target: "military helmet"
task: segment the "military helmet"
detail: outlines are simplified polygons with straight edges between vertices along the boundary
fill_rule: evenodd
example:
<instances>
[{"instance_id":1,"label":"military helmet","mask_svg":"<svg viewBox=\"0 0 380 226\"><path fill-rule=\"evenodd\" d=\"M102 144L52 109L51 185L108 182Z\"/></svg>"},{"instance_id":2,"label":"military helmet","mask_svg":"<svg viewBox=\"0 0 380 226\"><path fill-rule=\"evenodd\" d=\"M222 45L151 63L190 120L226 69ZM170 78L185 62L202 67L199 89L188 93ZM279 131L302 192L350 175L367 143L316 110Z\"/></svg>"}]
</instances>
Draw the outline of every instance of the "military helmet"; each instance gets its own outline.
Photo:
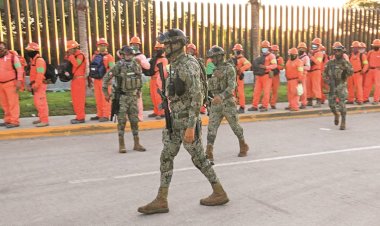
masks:
<instances>
[{"instance_id":1,"label":"military helmet","mask_svg":"<svg viewBox=\"0 0 380 226\"><path fill-rule=\"evenodd\" d=\"M134 53L134 51L132 47L128 46L123 46L120 51L120 53L125 55L128 54L133 55Z\"/></svg>"},{"instance_id":2,"label":"military helmet","mask_svg":"<svg viewBox=\"0 0 380 226\"><path fill-rule=\"evenodd\" d=\"M207 52L207 57L209 58L220 55L224 55L225 53L224 49L222 47L218 46L214 46L209 50Z\"/></svg>"},{"instance_id":3,"label":"military helmet","mask_svg":"<svg viewBox=\"0 0 380 226\"><path fill-rule=\"evenodd\" d=\"M165 44L174 43L178 41L182 41L185 46L188 42L188 38L182 30L175 28L172 29L170 29L164 33L162 33L159 35L157 40L162 44Z\"/></svg>"}]
</instances>

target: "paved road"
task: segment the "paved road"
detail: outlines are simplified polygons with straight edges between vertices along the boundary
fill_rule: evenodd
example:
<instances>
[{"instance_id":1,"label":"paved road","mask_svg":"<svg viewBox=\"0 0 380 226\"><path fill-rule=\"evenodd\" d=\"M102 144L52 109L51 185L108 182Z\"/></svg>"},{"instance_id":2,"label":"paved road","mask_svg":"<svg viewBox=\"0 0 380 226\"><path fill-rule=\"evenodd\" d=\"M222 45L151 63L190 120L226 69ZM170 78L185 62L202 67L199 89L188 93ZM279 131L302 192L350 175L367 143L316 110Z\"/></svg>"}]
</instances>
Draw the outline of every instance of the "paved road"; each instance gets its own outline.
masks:
<instances>
[{"instance_id":1,"label":"paved road","mask_svg":"<svg viewBox=\"0 0 380 226\"><path fill-rule=\"evenodd\" d=\"M136 208L154 199L159 183L159 157L162 146L160 131L146 131L141 133L143 143L149 150L145 153L130 151L126 154L117 154L116 149L116 134L31 139L27 140L0 141L0 225L256 225L260 226L275 225L308 225L331 225L378 226L380 221L380 144L379 129L380 113L348 116L348 130L340 131L332 124L332 117L260 122L243 124L248 142L252 149L248 158L237 158L238 142L227 125L221 125L215 148L216 171L229 195L231 202L224 206L216 207L199 206L199 199L209 195L211 189L206 179L193 167L188 154L183 148L175 160L175 172L169 194L170 211L168 214L145 216L138 214ZM131 149L132 136L127 136L127 146Z\"/></svg>"}]
</instances>

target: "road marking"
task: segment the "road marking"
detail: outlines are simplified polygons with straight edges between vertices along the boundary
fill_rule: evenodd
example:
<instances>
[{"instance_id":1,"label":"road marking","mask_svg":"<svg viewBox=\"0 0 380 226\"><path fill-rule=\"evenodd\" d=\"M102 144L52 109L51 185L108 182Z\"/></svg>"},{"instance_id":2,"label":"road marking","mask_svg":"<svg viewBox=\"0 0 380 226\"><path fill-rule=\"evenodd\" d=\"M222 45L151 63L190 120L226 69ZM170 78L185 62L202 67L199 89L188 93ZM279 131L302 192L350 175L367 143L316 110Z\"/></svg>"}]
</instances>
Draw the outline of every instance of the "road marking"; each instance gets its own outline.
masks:
<instances>
[{"instance_id":1,"label":"road marking","mask_svg":"<svg viewBox=\"0 0 380 226\"><path fill-rule=\"evenodd\" d=\"M320 130L325 131L331 131L331 129L327 128L320 128Z\"/></svg>"},{"instance_id":2,"label":"road marking","mask_svg":"<svg viewBox=\"0 0 380 226\"><path fill-rule=\"evenodd\" d=\"M366 147L362 147L345 149L328 151L303 154L293 155L274 157L259 159L242 161L238 161L226 163L215 164L214 167L222 167L238 165L255 163L273 161L289 159L301 158L305 157L318 156L334 154L341 153L354 152L370 150L376 150L376 149L380 150L380 146L368 146ZM139 173L130 174L115 176L109 179L121 179L137 177L152 175L159 175L161 171L153 171L149 172ZM68 183L73 184L85 183L102 181L107 180L107 178L94 178L92 179L87 179L68 181ZM173 172L182 172L186 171L197 170L197 168L193 167L185 167L187 168L174 169Z\"/></svg>"}]
</instances>

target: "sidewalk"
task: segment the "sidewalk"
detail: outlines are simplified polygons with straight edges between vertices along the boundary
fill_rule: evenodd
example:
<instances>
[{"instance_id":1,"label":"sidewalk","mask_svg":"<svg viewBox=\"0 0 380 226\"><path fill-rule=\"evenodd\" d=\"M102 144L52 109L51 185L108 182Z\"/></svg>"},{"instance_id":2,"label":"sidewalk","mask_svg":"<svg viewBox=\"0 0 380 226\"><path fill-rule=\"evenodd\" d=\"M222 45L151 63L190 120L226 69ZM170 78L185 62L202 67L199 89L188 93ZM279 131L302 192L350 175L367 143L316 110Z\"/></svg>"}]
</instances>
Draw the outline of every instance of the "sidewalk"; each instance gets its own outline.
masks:
<instances>
[{"instance_id":1,"label":"sidewalk","mask_svg":"<svg viewBox=\"0 0 380 226\"><path fill-rule=\"evenodd\" d=\"M50 126L41 128L36 128L31 122L37 119L36 117L24 118L20 118L20 127L9 129L0 126L0 140L40 137L61 136L79 135L103 133L116 133L116 123L112 122L105 122L101 123L96 121L90 121L89 118L95 115L86 115L86 123L73 125L69 121L75 117L71 115L65 116L54 116L50 117ZM271 109L267 112L250 112L246 110L246 113L239 115L240 122L250 122L272 120L295 118L317 117L331 115L328 104L323 104L321 108L316 108L308 107L307 109L296 112L291 112L284 110L288 103L286 102L276 104L278 105L276 110ZM152 112L147 110L144 114L144 121L139 123L140 130L148 130L165 128L165 119L158 120L147 117ZM359 113L380 112L380 105L365 104L363 105L347 105L348 114ZM208 116L202 116L203 126L208 124ZM126 131L130 131L129 123L127 123ZM222 123L226 123L225 119ZM248 109L250 105L245 108Z\"/></svg>"}]
</instances>

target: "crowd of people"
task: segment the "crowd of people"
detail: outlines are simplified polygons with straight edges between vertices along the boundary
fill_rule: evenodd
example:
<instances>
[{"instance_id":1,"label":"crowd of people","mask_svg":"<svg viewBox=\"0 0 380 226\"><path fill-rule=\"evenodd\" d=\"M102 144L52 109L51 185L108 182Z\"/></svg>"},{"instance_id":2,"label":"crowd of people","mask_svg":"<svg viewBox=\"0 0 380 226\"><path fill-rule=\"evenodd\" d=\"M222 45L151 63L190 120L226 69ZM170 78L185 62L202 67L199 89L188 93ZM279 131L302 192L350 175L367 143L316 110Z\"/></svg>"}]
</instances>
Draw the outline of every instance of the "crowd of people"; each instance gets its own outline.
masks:
<instances>
[{"instance_id":1,"label":"crowd of people","mask_svg":"<svg viewBox=\"0 0 380 226\"><path fill-rule=\"evenodd\" d=\"M335 58L334 54L328 56L320 38L314 38L309 48L305 42L300 42L296 48L291 48L288 52L287 63L280 54L278 45L273 45L267 40L261 41L261 54L251 62L244 57L244 50L241 44L235 44L232 50L233 54L229 58L228 62L234 66L237 76L236 82L237 86L234 92L238 113L244 113L246 109L246 99L244 89L244 71L253 70L255 78L252 100L252 106L246 110L266 112L270 109L276 109L280 84L280 72L284 70L287 78L288 99L289 105L286 109L292 111L298 111L307 107L319 108L327 99L326 94L329 89L329 84L322 78L327 62ZM39 44L32 42L28 44L25 50L28 61L15 51L8 50L5 42L0 42L0 70L5 72L0 75L0 91L1 105L4 112L4 121L0 125L9 128L19 127L20 110L18 92L26 90L33 93L34 104L38 114L38 119L32 122L38 127L49 126L49 110L46 94L47 84L45 75L47 68L47 62L41 57ZM90 61L90 77L86 75L86 62L85 55L81 52L79 43L73 40L67 41L65 60L69 61L72 66L71 92L73 109L76 117L69 122L73 124L85 123L86 82L89 87L93 86L96 103L96 116L89 119L104 122L110 121L111 107L111 101L107 100L102 90L103 86L103 76L115 66L115 57L108 52L108 42L102 37L97 43L97 48ZM350 54L345 53L349 51L339 42L334 42L333 49L342 48L344 52L343 57L353 66L354 74L347 78L347 104L356 104L361 105L368 102L373 86L375 86L372 105L378 104L380 97L379 50L380 42L378 38L372 42L372 49L368 53L366 45L362 42L354 41L349 49ZM153 112L147 116L158 119L164 118L164 111L160 108L161 102L161 96L157 91L162 85L157 66L160 62L165 67L165 78L170 69L170 65L164 53L164 47L161 43L157 42L150 60L140 51L141 41L139 37L132 37L129 43L133 51L134 59L141 67L143 73L150 77L150 94L153 105ZM210 58L204 59L198 57L197 47L192 43L185 46L186 53L195 57L205 70L206 76L210 79L216 67ZM143 110L142 93L140 92L137 100L139 121L143 121ZM30 83L25 85L25 75L30 76ZM202 106L200 110L202 114L206 114L206 106ZM119 49L117 53L117 60L121 60L122 56ZM106 86L111 93L111 82ZM100 75L91 76L93 70Z\"/></svg>"}]
</instances>

